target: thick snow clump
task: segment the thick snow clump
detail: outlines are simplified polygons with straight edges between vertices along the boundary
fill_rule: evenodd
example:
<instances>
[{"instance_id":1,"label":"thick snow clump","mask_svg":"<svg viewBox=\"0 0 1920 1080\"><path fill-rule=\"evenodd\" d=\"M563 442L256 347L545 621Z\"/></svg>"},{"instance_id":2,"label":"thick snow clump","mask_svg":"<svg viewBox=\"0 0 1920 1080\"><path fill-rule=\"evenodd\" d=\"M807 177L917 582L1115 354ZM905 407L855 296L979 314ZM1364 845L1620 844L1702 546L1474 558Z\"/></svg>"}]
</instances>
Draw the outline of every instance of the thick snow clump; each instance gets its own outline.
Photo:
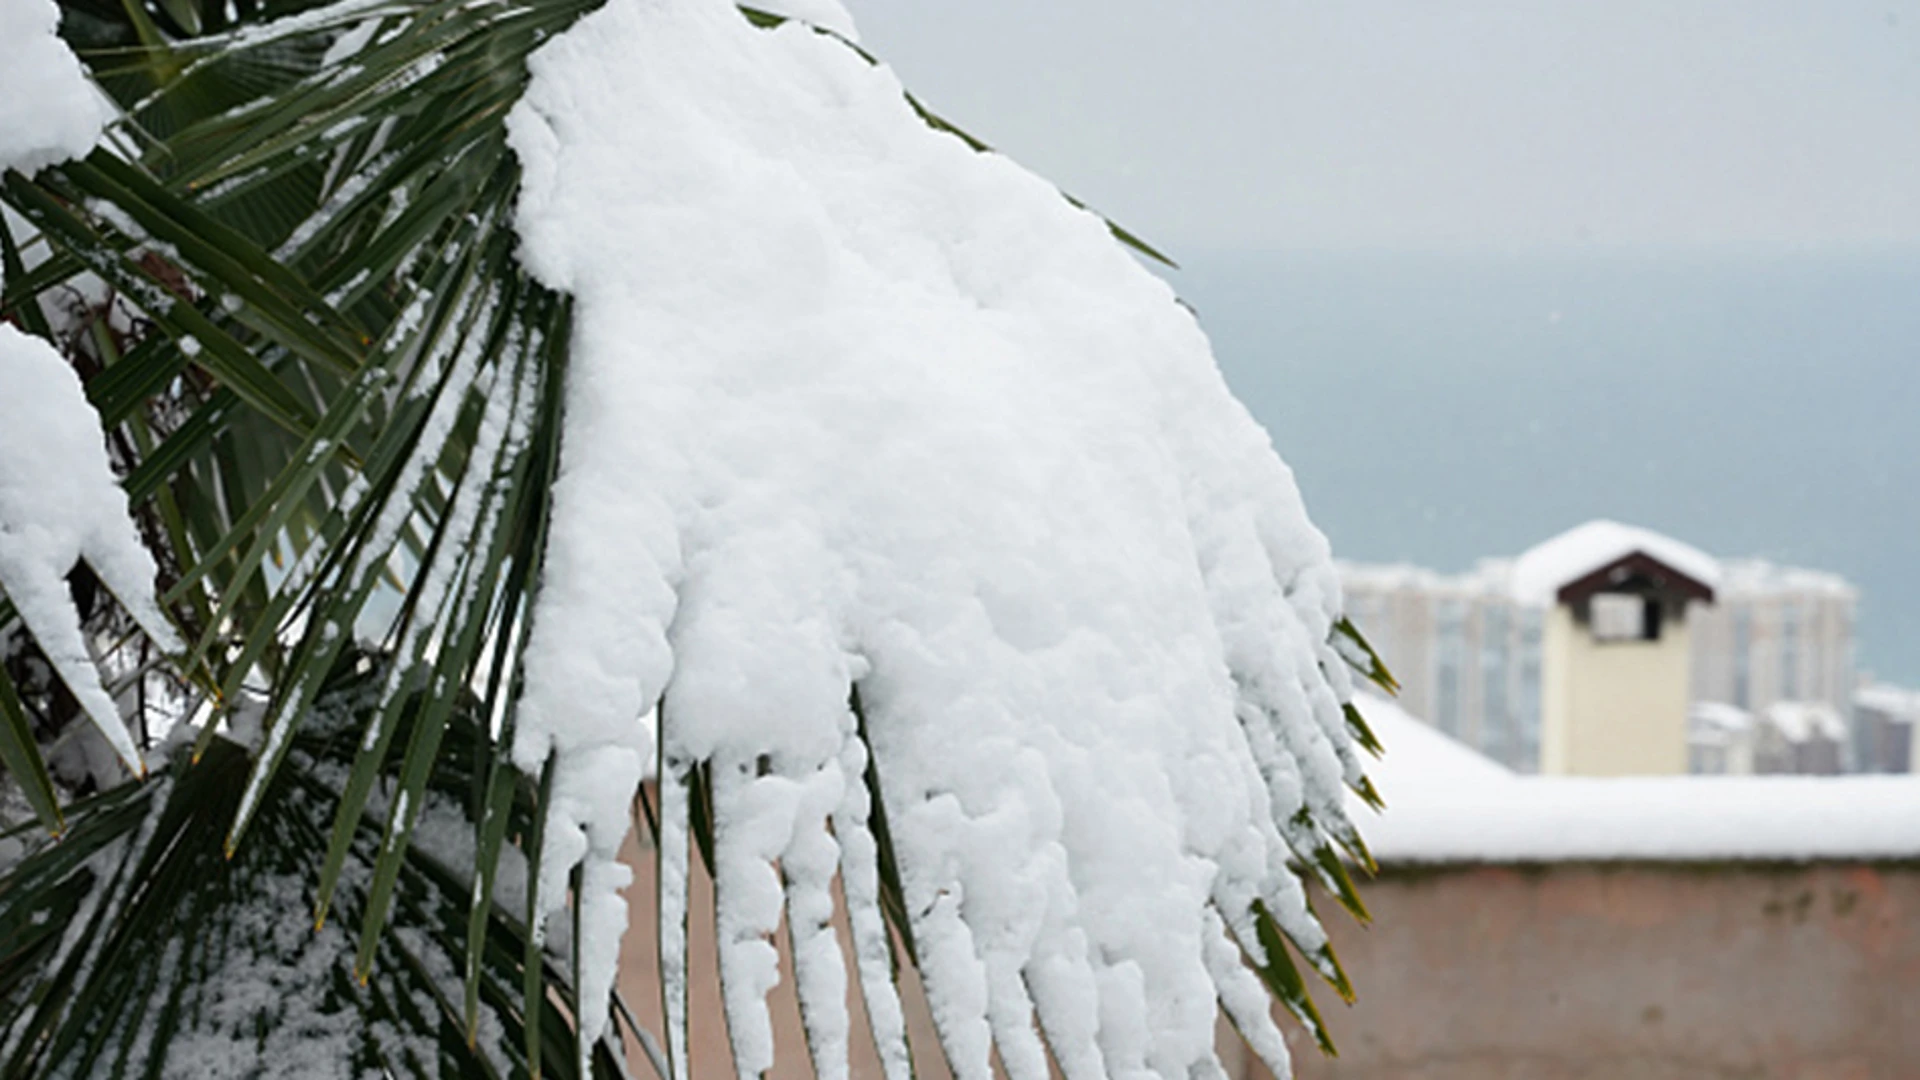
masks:
<instances>
[{"instance_id":1,"label":"thick snow clump","mask_svg":"<svg viewBox=\"0 0 1920 1080\"><path fill-rule=\"evenodd\" d=\"M55 35L60 13L53 0L0 0L0 168L31 173L46 165L87 154L92 149L106 119L106 110L70 49Z\"/></svg>"},{"instance_id":2,"label":"thick snow clump","mask_svg":"<svg viewBox=\"0 0 1920 1080\"><path fill-rule=\"evenodd\" d=\"M1260 956L1247 913L1261 899L1297 940L1322 940L1287 860L1350 833L1341 788L1362 776L1340 708L1352 692L1328 641L1341 603L1328 548L1266 436L1228 392L1194 319L1087 214L1005 158L977 153L917 118L891 72L798 21L756 30L723 0L613 0L534 56L534 80L509 123L525 176L518 226L530 270L578 299L552 535L530 641L515 756L530 771L553 759L555 796L540 887L557 904L579 864L584 1001L599 1000L611 983L627 875L615 860L636 787L658 747L669 812L690 764L711 761L723 980L741 1076L772 1063L762 994L779 976L771 944L783 895L794 913L796 966L821 1075L845 1075L844 976L830 935L813 932L837 866L845 878L863 984L884 1043L893 1013L873 886L871 813L885 809L937 1028L961 1077L987 1077L993 1041L1013 1078L1048 1075L1036 1021L1068 1076L1207 1075L1219 1000L1269 1057L1285 1057L1239 949ZM861 777L869 747L884 780L884 807L871 807Z\"/></svg>"}]
</instances>

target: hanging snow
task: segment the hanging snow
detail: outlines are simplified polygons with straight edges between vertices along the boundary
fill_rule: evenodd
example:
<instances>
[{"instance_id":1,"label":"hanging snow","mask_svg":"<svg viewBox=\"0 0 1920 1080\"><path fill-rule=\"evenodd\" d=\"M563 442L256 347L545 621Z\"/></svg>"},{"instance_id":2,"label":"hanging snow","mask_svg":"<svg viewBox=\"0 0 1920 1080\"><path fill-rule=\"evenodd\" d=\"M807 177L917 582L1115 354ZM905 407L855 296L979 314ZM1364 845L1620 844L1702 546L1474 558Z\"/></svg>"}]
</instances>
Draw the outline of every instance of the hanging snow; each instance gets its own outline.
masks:
<instances>
[{"instance_id":1,"label":"hanging snow","mask_svg":"<svg viewBox=\"0 0 1920 1080\"><path fill-rule=\"evenodd\" d=\"M856 689L937 1028L960 1077L987 1077L993 1044L1013 1077L1046 1076L1043 1032L1068 1075L1183 1076L1210 1071L1217 996L1248 1000L1225 933L1260 958L1249 913L1259 901L1324 972L1332 962L1288 864L1338 841L1357 848L1340 789L1362 777L1341 709L1352 693L1329 640L1341 603L1328 549L1265 435L1227 391L1193 318L1088 215L1016 165L932 130L910 109L892 72L802 24L756 30L723 0L613 0L534 56L532 84L509 124L525 173L518 225L527 267L578 300L552 535L532 632L514 753L524 769L556 769L541 894L557 905L581 861L583 1001L605 994L625 917L614 859L655 740L645 717L660 705L663 784L675 791L695 762L710 762L726 1007L743 1077L770 1063L761 996L779 972L770 946L784 888L795 911L812 908L824 856L862 883L872 874L861 778L850 690ZM831 1045L843 1021L830 1010L808 1020ZM589 1038L604 1010L583 1009Z\"/></svg>"},{"instance_id":2,"label":"hanging snow","mask_svg":"<svg viewBox=\"0 0 1920 1080\"><path fill-rule=\"evenodd\" d=\"M155 566L127 514L127 499L109 465L98 415L86 401L77 376L61 356L43 340L0 323L0 461L0 587L83 708L132 771L142 773L145 767L93 662L64 578L82 557L161 648L178 652L182 647L154 599Z\"/></svg>"}]
</instances>

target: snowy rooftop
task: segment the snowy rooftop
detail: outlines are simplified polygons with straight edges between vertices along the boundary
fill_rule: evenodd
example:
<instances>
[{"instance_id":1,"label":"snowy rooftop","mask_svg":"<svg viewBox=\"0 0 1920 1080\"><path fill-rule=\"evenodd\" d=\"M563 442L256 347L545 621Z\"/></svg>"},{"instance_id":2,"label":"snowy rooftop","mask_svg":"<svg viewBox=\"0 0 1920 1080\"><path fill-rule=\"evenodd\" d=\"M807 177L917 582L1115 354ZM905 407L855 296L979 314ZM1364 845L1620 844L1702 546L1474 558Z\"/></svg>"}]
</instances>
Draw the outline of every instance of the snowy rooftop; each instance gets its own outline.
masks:
<instances>
[{"instance_id":1,"label":"snowy rooftop","mask_svg":"<svg viewBox=\"0 0 1920 1080\"><path fill-rule=\"evenodd\" d=\"M1854 700L1856 705L1888 714L1894 721L1920 722L1920 692L1888 684L1873 684L1857 690Z\"/></svg>"},{"instance_id":2,"label":"snowy rooftop","mask_svg":"<svg viewBox=\"0 0 1920 1080\"><path fill-rule=\"evenodd\" d=\"M1774 703L1766 709L1766 719L1783 736L1790 741L1798 743L1817 737L1838 741L1846 737L1846 723L1831 705L1815 702L1782 701Z\"/></svg>"},{"instance_id":3,"label":"snowy rooftop","mask_svg":"<svg viewBox=\"0 0 1920 1080\"><path fill-rule=\"evenodd\" d=\"M1416 788L1489 782L1511 782L1518 777L1509 768L1415 717L1390 700L1367 693L1356 694L1356 705L1386 749L1384 756L1368 766L1368 775L1391 805L1397 793Z\"/></svg>"},{"instance_id":4,"label":"snowy rooftop","mask_svg":"<svg viewBox=\"0 0 1920 1080\"><path fill-rule=\"evenodd\" d=\"M1753 726L1753 717L1750 712L1728 703L1712 701L1694 702L1689 711L1690 726L1697 730L1702 728L1726 731L1743 731Z\"/></svg>"},{"instance_id":5,"label":"snowy rooftop","mask_svg":"<svg viewBox=\"0 0 1920 1080\"><path fill-rule=\"evenodd\" d=\"M1696 742L1711 742L1720 736L1733 735L1752 729L1758 721L1789 742L1803 743L1815 738L1836 741L1845 740L1847 731L1846 721L1834 707L1823 702L1780 701L1769 705L1759 720L1748 711L1727 703L1707 701L1694 703L1689 710L1689 739Z\"/></svg>"},{"instance_id":6,"label":"snowy rooftop","mask_svg":"<svg viewBox=\"0 0 1920 1080\"><path fill-rule=\"evenodd\" d=\"M1608 779L1516 776L1384 701L1364 697L1359 705L1386 745L1386 756L1371 770L1388 808L1382 815L1362 815L1361 827L1371 850L1381 863L1533 863L1571 861L1653 861L1873 859L1920 859L1920 778L1872 776L1826 777L1653 777Z\"/></svg>"},{"instance_id":7,"label":"snowy rooftop","mask_svg":"<svg viewBox=\"0 0 1920 1080\"><path fill-rule=\"evenodd\" d=\"M1524 552L1513 564L1512 584L1515 596L1525 603L1550 604L1560 588L1623 557L1636 553L1644 554L1709 587L1717 587L1721 577L1719 561L1692 546L1650 530L1607 520L1595 520L1568 530Z\"/></svg>"}]
</instances>

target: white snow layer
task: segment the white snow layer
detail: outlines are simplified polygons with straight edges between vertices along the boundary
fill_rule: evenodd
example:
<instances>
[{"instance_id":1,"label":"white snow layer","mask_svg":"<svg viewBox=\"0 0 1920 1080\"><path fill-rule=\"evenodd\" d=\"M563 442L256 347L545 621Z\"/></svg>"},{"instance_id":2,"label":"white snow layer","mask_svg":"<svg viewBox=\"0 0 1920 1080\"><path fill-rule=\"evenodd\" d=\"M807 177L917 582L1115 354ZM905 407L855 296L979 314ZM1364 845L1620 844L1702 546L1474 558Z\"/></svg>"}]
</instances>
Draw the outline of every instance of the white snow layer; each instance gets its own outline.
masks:
<instances>
[{"instance_id":1,"label":"white snow layer","mask_svg":"<svg viewBox=\"0 0 1920 1080\"><path fill-rule=\"evenodd\" d=\"M1910 777L1719 777L1691 776L1612 778L1520 776L1421 721L1389 701L1363 693L1356 702L1385 747L1384 757L1368 771L1387 807L1367 825L1368 848L1380 863L1471 863L1597 861L1782 860L1920 857L1920 780Z\"/></svg>"},{"instance_id":2,"label":"white snow layer","mask_svg":"<svg viewBox=\"0 0 1920 1080\"><path fill-rule=\"evenodd\" d=\"M812 26L831 31L850 41L858 41L857 28L851 15L839 0L753 0L745 6L769 13L799 20Z\"/></svg>"},{"instance_id":3,"label":"white snow layer","mask_svg":"<svg viewBox=\"0 0 1920 1080\"><path fill-rule=\"evenodd\" d=\"M532 84L508 123L525 171L518 226L528 267L578 300L551 542L528 651L515 759L531 771L554 755L555 794L540 887L557 903L571 866L584 859L582 1000L599 1001L611 981L624 908L614 861L654 739L644 719L659 701L666 787L694 761L712 761L727 1003L742 1076L771 1061L759 997L779 976L768 936L780 917L779 861L809 907L835 850L849 881L870 879L864 826L836 835L865 814L836 793L860 787L848 690L857 681L936 1022L961 1077L987 1077L991 1036L1013 1077L1046 1075L1035 1016L1070 1076L1209 1073L1219 973L1220 913L1236 932L1255 896L1302 937L1317 935L1277 827L1309 808L1322 827L1347 832L1341 785L1361 772L1339 708L1351 688L1327 642L1340 600L1329 552L1265 435L1226 390L1201 332L1170 291L1115 244L1103 223L1003 157L978 154L916 118L891 72L798 23L757 31L723 0L613 0L534 56ZM806 1017L818 1044L844 1044L841 1017ZM1288 841L1325 843L1313 826Z\"/></svg>"},{"instance_id":4,"label":"white snow layer","mask_svg":"<svg viewBox=\"0 0 1920 1080\"><path fill-rule=\"evenodd\" d=\"M1504 783L1381 787L1388 809L1366 828L1370 849L1379 862L1498 862L1866 859L1920 857L1920 781L1910 777L1674 776L1623 778L1519 777Z\"/></svg>"},{"instance_id":5,"label":"white snow layer","mask_svg":"<svg viewBox=\"0 0 1920 1080\"><path fill-rule=\"evenodd\" d=\"M60 13L53 0L0 0L0 170L12 168L29 174L53 162L83 156L91 150L107 118L106 109L69 48L55 35Z\"/></svg>"},{"instance_id":6,"label":"white snow layer","mask_svg":"<svg viewBox=\"0 0 1920 1080\"><path fill-rule=\"evenodd\" d=\"M1651 557L1710 587L1717 587L1721 577L1720 564L1713 557L1685 543L1647 529L1606 520L1595 520L1568 530L1524 552L1512 564L1512 588L1515 597L1524 603L1551 604L1559 588L1636 551Z\"/></svg>"},{"instance_id":7,"label":"white snow layer","mask_svg":"<svg viewBox=\"0 0 1920 1080\"><path fill-rule=\"evenodd\" d=\"M154 599L155 566L129 518L126 494L117 482L107 456L98 413L88 404L76 373L47 342L0 323L0 491L0 587L83 708L132 772L144 773L142 760L94 663L64 578L82 557L160 648L176 652L183 648Z\"/></svg>"},{"instance_id":8,"label":"white snow layer","mask_svg":"<svg viewBox=\"0 0 1920 1080\"><path fill-rule=\"evenodd\" d=\"M1369 693L1358 693L1354 701L1385 750L1379 762L1370 766L1367 773L1389 806L1395 805L1403 792L1437 786L1465 786L1512 781L1518 776L1509 768L1412 715L1391 700Z\"/></svg>"}]
</instances>

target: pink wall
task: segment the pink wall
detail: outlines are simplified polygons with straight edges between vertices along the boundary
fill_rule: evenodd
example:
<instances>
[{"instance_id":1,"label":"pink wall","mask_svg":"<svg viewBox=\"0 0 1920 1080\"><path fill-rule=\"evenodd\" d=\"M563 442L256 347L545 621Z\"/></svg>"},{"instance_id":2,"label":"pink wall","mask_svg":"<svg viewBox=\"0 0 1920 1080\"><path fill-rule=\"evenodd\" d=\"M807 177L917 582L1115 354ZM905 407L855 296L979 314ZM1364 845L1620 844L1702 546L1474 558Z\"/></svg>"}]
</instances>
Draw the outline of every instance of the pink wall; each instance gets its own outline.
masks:
<instances>
[{"instance_id":1,"label":"pink wall","mask_svg":"<svg viewBox=\"0 0 1920 1080\"><path fill-rule=\"evenodd\" d=\"M1843 864L1788 866L1674 864L1612 866L1470 867L1391 873L1364 892L1377 920L1370 930L1339 922L1330 929L1361 996L1355 1007L1323 1009L1344 1055L1334 1063L1296 1052L1300 1077L1396 1080L1708 1080L1855 1080L1920 1077L1920 866Z\"/></svg>"},{"instance_id":2,"label":"pink wall","mask_svg":"<svg viewBox=\"0 0 1920 1080\"><path fill-rule=\"evenodd\" d=\"M1323 1060L1286 1020L1301 1080L1871 1080L1920 1077L1920 865L1715 866L1680 864L1652 866L1467 867L1391 870L1364 890L1376 923L1362 930L1325 902L1337 948L1360 993L1358 1004L1343 1008L1331 991L1317 995L1343 1056ZM695 884L693 1040L696 1077L731 1075L715 973L708 882ZM635 920L624 944L621 990L644 1024L659 1031L650 860L632 850L637 880L628 894ZM786 972L773 1000L778 1052L774 1080L812 1077ZM947 1076L923 1009L913 1009L917 1074L925 1080ZM1234 1076L1264 1076L1226 1037L1223 1056ZM871 1044L855 1035L855 1077L879 1075ZM854 1001L855 1032L865 1019ZM634 1076L650 1075L636 1057Z\"/></svg>"}]
</instances>

